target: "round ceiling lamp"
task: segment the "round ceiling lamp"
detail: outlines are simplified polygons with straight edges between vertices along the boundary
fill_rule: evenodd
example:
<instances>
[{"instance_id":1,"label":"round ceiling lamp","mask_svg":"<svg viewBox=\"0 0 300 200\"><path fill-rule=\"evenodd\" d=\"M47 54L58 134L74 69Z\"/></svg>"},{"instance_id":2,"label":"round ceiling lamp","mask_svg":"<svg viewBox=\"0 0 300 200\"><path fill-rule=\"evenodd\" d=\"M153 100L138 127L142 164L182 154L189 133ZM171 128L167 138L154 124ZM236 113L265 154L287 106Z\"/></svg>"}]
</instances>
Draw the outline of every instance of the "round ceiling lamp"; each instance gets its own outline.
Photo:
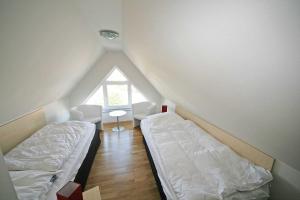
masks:
<instances>
[{"instance_id":1,"label":"round ceiling lamp","mask_svg":"<svg viewBox=\"0 0 300 200\"><path fill-rule=\"evenodd\" d=\"M119 33L115 31L111 30L100 30L100 35L105 38L111 40L115 39L119 37Z\"/></svg>"}]
</instances>

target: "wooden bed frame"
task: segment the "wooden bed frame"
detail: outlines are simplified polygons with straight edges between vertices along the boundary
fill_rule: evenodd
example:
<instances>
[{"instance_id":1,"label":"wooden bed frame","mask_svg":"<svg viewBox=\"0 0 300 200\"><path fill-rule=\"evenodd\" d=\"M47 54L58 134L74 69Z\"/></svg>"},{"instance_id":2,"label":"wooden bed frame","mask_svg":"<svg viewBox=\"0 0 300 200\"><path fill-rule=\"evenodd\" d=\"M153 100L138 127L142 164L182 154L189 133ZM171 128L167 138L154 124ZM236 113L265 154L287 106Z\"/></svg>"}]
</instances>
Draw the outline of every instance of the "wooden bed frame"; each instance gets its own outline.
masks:
<instances>
[{"instance_id":1,"label":"wooden bed frame","mask_svg":"<svg viewBox=\"0 0 300 200\"><path fill-rule=\"evenodd\" d=\"M23 116L0 126L0 146L4 155L6 153L27 138L31 136L34 132L40 129L46 125L45 113L44 113L43 109L39 109ZM74 181L81 184L83 190L84 189L93 161L99 146L101 142L99 135L99 131L100 130L96 129L95 133L90 145L88 152L77 173Z\"/></svg>"},{"instance_id":2,"label":"wooden bed frame","mask_svg":"<svg viewBox=\"0 0 300 200\"><path fill-rule=\"evenodd\" d=\"M38 110L20 117L14 120L0 126L0 146L4 155L6 153L27 138L33 134L33 133L41 128L46 125L45 113L44 113L43 109L38 109Z\"/></svg>"},{"instance_id":3,"label":"wooden bed frame","mask_svg":"<svg viewBox=\"0 0 300 200\"><path fill-rule=\"evenodd\" d=\"M274 163L274 159L270 156L264 153L256 148L237 138L223 130L217 127L203 119L190 112L186 110L182 107L177 105L175 111L179 115L185 119L190 120L197 124L200 127L217 139L223 143L230 147L237 153L243 157L251 161L257 165L271 171ZM159 177L157 173L156 167L146 141L143 136L143 140L148 158L150 163L155 180L162 200L168 200L163 190Z\"/></svg>"}]
</instances>

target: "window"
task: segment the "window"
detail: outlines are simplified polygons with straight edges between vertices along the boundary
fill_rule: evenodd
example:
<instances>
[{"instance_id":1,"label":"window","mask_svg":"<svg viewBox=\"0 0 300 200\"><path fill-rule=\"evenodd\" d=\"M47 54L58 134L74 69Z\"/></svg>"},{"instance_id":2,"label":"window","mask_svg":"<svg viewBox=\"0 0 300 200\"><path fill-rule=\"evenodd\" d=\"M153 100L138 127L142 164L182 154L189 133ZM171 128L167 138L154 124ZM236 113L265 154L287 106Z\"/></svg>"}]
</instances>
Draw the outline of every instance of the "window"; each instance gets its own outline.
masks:
<instances>
[{"instance_id":1,"label":"window","mask_svg":"<svg viewBox=\"0 0 300 200\"><path fill-rule=\"evenodd\" d=\"M128 81L126 77L119 71L120 70L116 68L107 79L106 81Z\"/></svg>"},{"instance_id":2,"label":"window","mask_svg":"<svg viewBox=\"0 0 300 200\"><path fill-rule=\"evenodd\" d=\"M132 93L132 103L137 103L147 101L147 100L143 94L133 85L131 85L132 89L131 87Z\"/></svg>"},{"instance_id":3,"label":"window","mask_svg":"<svg viewBox=\"0 0 300 200\"><path fill-rule=\"evenodd\" d=\"M96 90L94 94L90 97L88 99L85 104L90 105L100 105L104 106L103 90L103 86L102 86L97 90Z\"/></svg>"},{"instance_id":4,"label":"window","mask_svg":"<svg viewBox=\"0 0 300 200\"><path fill-rule=\"evenodd\" d=\"M125 106L129 104L128 99L128 85L107 85L107 94L108 106Z\"/></svg>"},{"instance_id":5,"label":"window","mask_svg":"<svg viewBox=\"0 0 300 200\"><path fill-rule=\"evenodd\" d=\"M111 72L108 77L104 82L103 84L104 88L104 98L105 106L103 107L109 108L131 107L131 103L129 99L131 93L130 88L130 83L123 73L117 68L114 68L112 72Z\"/></svg>"},{"instance_id":6,"label":"window","mask_svg":"<svg viewBox=\"0 0 300 200\"><path fill-rule=\"evenodd\" d=\"M104 81L101 87L94 92L85 102L85 104L96 105L102 105L105 109L124 108L131 107L131 104L140 102L147 101L147 100L143 94L139 92L139 91L116 66L109 75Z\"/></svg>"}]
</instances>

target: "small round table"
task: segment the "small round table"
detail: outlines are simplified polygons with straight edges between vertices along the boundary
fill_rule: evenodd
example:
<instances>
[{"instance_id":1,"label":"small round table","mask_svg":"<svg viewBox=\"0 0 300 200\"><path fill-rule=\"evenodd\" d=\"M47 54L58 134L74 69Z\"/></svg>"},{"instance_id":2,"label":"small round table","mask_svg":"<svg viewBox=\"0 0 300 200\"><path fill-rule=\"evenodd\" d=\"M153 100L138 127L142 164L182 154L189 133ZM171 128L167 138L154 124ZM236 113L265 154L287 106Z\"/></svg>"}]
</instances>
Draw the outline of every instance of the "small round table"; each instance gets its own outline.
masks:
<instances>
[{"instance_id":1,"label":"small round table","mask_svg":"<svg viewBox=\"0 0 300 200\"><path fill-rule=\"evenodd\" d=\"M112 128L112 131L117 132L123 131L125 128L121 126L119 126L119 117L124 116L127 112L123 110L117 110L109 112L109 116L113 117L117 117L117 127Z\"/></svg>"}]
</instances>

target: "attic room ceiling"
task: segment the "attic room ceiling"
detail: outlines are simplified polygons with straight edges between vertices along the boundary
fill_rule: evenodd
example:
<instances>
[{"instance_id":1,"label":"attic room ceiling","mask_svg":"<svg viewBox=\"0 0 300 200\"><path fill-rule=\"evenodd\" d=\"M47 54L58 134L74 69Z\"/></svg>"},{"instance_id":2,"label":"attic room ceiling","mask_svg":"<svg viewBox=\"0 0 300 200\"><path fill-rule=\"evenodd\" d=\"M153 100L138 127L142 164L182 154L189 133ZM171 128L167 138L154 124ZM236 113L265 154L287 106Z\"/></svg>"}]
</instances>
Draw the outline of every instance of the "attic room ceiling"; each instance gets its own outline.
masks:
<instances>
[{"instance_id":1,"label":"attic room ceiling","mask_svg":"<svg viewBox=\"0 0 300 200\"><path fill-rule=\"evenodd\" d=\"M162 95L172 100L211 122L288 164L300 171L299 151L300 85L299 73L300 53L299 35L300 1L264 1L256 0L238 2L234 1L166 0L78 0L12 1L0 1L0 85L1 97L0 112L0 123L4 122L62 97L67 97L69 93L103 54L106 49L122 49L144 75ZM101 38L98 32L102 29L111 29L120 33L119 39L111 41Z\"/></svg>"},{"instance_id":2,"label":"attic room ceiling","mask_svg":"<svg viewBox=\"0 0 300 200\"><path fill-rule=\"evenodd\" d=\"M100 30L113 30L119 33L119 38L112 40L108 40L101 37L101 43L105 48L117 50L122 50L122 0L80 0L79 2L81 13L85 21L93 32L99 33Z\"/></svg>"},{"instance_id":3,"label":"attic room ceiling","mask_svg":"<svg viewBox=\"0 0 300 200\"><path fill-rule=\"evenodd\" d=\"M66 96L91 67L101 56L106 48L117 49L121 49L121 38L114 41L108 41L99 36L99 30L104 29L108 29L117 30L122 36L121 15L121 1L109 0L76 0L55 1L49 0L44 1L31 0L27 1L0 1L0 22L1 26L0 37L0 82L1 100L0 109L2 114L0 116L0 124Z\"/></svg>"},{"instance_id":4,"label":"attic room ceiling","mask_svg":"<svg viewBox=\"0 0 300 200\"><path fill-rule=\"evenodd\" d=\"M300 170L300 161L296 152L300 152L299 140L300 98L300 70L299 66L300 60L300 26L299 22L300 14L300 1L238 1L205 1L193 0L189 1L175 0L158 1L132 0L123 2L123 30L124 50L128 56L162 95L178 103L196 114L288 164L294 168Z\"/></svg>"},{"instance_id":5,"label":"attic room ceiling","mask_svg":"<svg viewBox=\"0 0 300 200\"><path fill-rule=\"evenodd\" d=\"M63 97L67 97L70 92L84 76L96 61L100 59L106 49L122 50L122 0L76 0L54 1L48 0L44 1L30 0L25 2L15 1L0 1L0 22L1 26L0 37L0 80L1 102L0 109L2 114L0 116L0 124L8 121L16 117L52 102ZM116 40L107 40L100 36L99 31L103 29L109 29L117 31L120 35Z\"/></svg>"}]
</instances>

